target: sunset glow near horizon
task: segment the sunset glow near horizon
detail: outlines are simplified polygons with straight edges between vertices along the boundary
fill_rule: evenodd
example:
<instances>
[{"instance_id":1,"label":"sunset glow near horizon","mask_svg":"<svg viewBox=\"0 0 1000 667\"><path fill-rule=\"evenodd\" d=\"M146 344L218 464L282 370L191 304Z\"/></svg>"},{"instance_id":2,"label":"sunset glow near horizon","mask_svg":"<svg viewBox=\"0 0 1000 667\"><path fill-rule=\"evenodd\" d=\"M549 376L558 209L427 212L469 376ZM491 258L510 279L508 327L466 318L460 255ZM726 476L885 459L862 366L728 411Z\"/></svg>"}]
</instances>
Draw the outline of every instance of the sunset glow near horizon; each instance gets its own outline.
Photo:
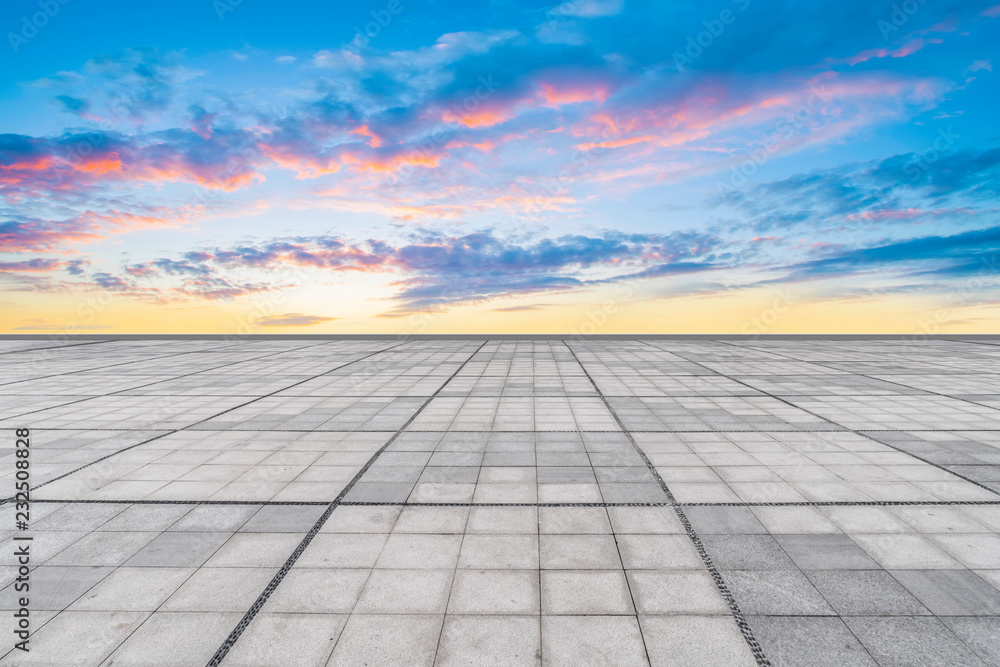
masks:
<instances>
[{"instance_id":1,"label":"sunset glow near horizon","mask_svg":"<svg viewBox=\"0 0 1000 667\"><path fill-rule=\"evenodd\" d=\"M16 1L4 5L0 51L0 331L11 333L771 333L819 332L980 333L1000 331L1000 94L993 68L1000 67L1000 5L993 2L820 2L793 5L763 0L728 0L700 3L597 0L467 3L387 0L317 8L314 3L225 0L147 4L69 0Z\"/></svg>"}]
</instances>

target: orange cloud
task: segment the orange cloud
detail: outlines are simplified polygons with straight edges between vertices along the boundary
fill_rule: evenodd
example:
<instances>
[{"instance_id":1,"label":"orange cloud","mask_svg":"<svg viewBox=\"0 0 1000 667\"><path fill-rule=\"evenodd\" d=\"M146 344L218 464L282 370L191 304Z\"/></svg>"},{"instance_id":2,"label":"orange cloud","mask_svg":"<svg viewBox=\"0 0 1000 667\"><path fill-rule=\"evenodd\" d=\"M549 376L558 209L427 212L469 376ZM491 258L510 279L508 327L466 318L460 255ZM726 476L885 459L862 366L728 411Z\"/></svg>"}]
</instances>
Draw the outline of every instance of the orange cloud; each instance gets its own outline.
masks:
<instances>
[{"instance_id":1,"label":"orange cloud","mask_svg":"<svg viewBox=\"0 0 1000 667\"><path fill-rule=\"evenodd\" d=\"M548 83L541 83L540 88L540 94L543 101L541 105L550 108L557 109L563 105L576 104L587 102L595 102L602 104L609 95L607 87L601 84L585 85L577 85L560 88Z\"/></svg>"},{"instance_id":2,"label":"orange cloud","mask_svg":"<svg viewBox=\"0 0 1000 667\"><path fill-rule=\"evenodd\" d=\"M369 138L368 145L374 148L382 146L382 139L369 129L367 125L362 125L350 130L349 134L364 136Z\"/></svg>"},{"instance_id":3,"label":"orange cloud","mask_svg":"<svg viewBox=\"0 0 1000 667\"><path fill-rule=\"evenodd\" d=\"M423 151L415 150L397 154L387 158L366 158L357 154L347 154L342 157L343 162L351 165L355 171L363 172L368 171L380 173L396 173L406 165L430 168L435 168L439 166L442 156L437 154L430 154Z\"/></svg>"},{"instance_id":4,"label":"orange cloud","mask_svg":"<svg viewBox=\"0 0 1000 667\"><path fill-rule=\"evenodd\" d=\"M281 167L295 172L297 179L309 179L338 172L342 166L333 159L323 159L299 155L287 148L262 144L260 146L261 152Z\"/></svg>"},{"instance_id":5,"label":"orange cloud","mask_svg":"<svg viewBox=\"0 0 1000 667\"><path fill-rule=\"evenodd\" d=\"M506 111L494 110L483 110L460 114L450 110L442 114L442 121L452 123L459 123L469 128L489 127L495 125L505 122L514 116L514 114Z\"/></svg>"}]
</instances>

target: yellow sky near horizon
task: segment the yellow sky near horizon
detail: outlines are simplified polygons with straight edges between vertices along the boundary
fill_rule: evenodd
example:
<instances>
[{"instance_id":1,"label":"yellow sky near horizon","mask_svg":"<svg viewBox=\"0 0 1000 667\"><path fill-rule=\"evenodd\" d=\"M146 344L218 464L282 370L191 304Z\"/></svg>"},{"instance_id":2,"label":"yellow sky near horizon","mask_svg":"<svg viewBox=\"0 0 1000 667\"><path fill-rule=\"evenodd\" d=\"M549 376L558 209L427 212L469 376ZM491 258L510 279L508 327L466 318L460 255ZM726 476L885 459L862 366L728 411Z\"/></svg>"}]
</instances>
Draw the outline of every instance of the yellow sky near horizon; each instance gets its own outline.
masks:
<instances>
[{"instance_id":1,"label":"yellow sky near horizon","mask_svg":"<svg viewBox=\"0 0 1000 667\"><path fill-rule=\"evenodd\" d=\"M297 296L265 295L249 301L223 302L152 303L117 297L112 293L63 294L9 293L0 315L0 333L100 334L149 333L238 333L397 334L593 334L656 333L785 334L808 333L978 334L1000 332L1000 306L950 305L943 298L892 295L828 299L775 286L771 289L751 289L698 296L660 297L608 289L490 300L486 302L453 306L445 310L384 315L390 311L384 300L372 300L367 311L339 312L336 306Z\"/></svg>"}]
</instances>

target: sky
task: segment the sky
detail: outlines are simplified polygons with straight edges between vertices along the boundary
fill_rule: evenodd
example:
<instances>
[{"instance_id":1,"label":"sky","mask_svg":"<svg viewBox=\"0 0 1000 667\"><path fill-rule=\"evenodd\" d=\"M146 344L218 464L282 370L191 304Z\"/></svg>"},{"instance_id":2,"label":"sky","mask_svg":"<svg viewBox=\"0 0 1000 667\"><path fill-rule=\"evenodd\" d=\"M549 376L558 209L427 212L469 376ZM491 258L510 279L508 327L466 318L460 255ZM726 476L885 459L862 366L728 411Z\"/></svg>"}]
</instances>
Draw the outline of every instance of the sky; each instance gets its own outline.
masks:
<instances>
[{"instance_id":1,"label":"sky","mask_svg":"<svg viewBox=\"0 0 1000 667\"><path fill-rule=\"evenodd\" d=\"M65 0L10 0L0 12L0 332L14 333L697 333L987 333L1000 331L1000 90L993 69L1000 66L1000 4L965 0L785 0L482 2L383 0L321 4L296 0L177 0L171 3Z\"/></svg>"}]
</instances>

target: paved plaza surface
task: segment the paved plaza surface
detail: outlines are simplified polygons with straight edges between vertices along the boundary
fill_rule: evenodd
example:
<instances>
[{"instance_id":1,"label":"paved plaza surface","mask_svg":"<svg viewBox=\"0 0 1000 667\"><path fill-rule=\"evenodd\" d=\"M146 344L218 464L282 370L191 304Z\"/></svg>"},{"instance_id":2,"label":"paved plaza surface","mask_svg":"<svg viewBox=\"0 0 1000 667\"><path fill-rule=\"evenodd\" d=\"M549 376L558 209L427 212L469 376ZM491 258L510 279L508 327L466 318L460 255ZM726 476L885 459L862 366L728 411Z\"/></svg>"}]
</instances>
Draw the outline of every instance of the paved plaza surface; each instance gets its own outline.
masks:
<instances>
[{"instance_id":1,"label":"paved plaza surface","mask_svg":"<svg viewBox=\"0 0 1000 667\"><path fill-rule=\"evenodd\" d=\"M403 339L219 340L0 340L0 398L3 567L1 664L22 665L726 665L1000 665L1000 340L662 339L596 340ZM13 554L23 536L31 536L30 653L13 649L18 572ZM15 522L15 429L30 429L30 527L18 531Z\"/></svg>"}]
</instances>

